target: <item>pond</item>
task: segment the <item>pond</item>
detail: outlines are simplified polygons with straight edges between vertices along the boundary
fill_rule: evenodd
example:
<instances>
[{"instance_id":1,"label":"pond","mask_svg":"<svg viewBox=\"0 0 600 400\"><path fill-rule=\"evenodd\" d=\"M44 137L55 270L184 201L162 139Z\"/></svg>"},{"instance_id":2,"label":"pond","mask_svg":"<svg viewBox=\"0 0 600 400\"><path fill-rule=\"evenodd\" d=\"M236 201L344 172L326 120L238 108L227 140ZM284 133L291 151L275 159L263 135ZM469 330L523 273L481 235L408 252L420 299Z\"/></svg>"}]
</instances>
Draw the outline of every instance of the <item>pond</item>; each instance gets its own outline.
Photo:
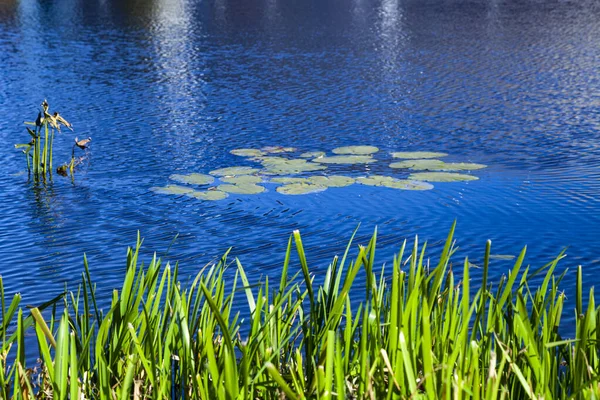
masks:
<instances>
[{"instance_id":1,"label":"pond","mask_svg":"<svg viewBox=\"0 0 600 400\"><path fill-rule=\"evenodd\" d=\"M558 272L581 264L587 287L600 283L600 76L598 72L600 24L597 1L401 0L309 0L298 2L275 0L148 1L116 0L97 1L59 0L52 2L7 0L0 2L0 140L3 164L0 180L0 273L9 292L22 291L25 304L35 304L60 292L65 281L74 289L83 269L84 252L101 293L119 286L124 271L126 247L135 243L137 232L144 238L143 253L147 260L153 253L180 264L183 280L232 246L232 255L240 258L252 281L278 275L289 236L296 228L302 233L312 270L318 277L335 254L341 254L354 229L361 224L355 242L364 244L378 226L380 264L389 263L404 239L429 241L429 254L434 260L453 221L457 220L457 264L468 254L472 263L480 266L486 239L491 239L493 255L515 255L528 244L527 263L538 268L569 247ZM231 153L235 148L296 147L296 153L322 151L331 156L333 148L358 145L376 146L378 162L328 166L327 172L356 177L379 175L406 176L405 170L390 169L391 153L419 151L448 153L442 161L484 164L488 167L469 172L479 180L433 184L433 189L413 191L357 184L296 196L278 192L273 182L261 194L232 194L220 201L205 201L185 195L163 195L151 189L174 183L169 177L238 166L257 166L255 162ZM52 183L35 184L28 180L24 156L12 146L29 140L22 121L34 119L43 98L73 124L76 132L64 131L55 138L55 160L69 161L74 137L94 139L73 181L55 174ZM512 261L500 256L492 260L492 283L509 270ZM568 293L574 290L574 275L569 274L562 286Z\"/></svg>"}]
</instances>

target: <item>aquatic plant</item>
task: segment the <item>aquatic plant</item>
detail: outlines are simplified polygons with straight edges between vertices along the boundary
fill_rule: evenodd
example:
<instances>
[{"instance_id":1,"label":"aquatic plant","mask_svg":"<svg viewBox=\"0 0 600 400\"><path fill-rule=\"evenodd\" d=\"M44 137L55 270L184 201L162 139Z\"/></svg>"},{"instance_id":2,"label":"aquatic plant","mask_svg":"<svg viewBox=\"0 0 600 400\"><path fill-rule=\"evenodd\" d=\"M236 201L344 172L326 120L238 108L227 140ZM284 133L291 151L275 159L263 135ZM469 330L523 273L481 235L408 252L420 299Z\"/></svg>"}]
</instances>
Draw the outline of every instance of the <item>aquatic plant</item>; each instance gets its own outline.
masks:
<instances>
[{"instance_id":1,"label":"aquatic plant","mask_svg":"<svg viewBox=\"0 0 600 400\"><path fill-rule=\"evenodd\" d=\"M188 287L179 283L178 266L164 265L155 255L145 267L139 258L141 242L127 252L127 267L121 288L114 290L109 307L102 309L86 259L79 289L64 296L61 307L53 307L63 294L39 307L22 309L18 293L8 304L0 278L0 398L5 399L254 399L410 399L414 398L477 399L563 399L596 398L600 395L600 363L597 326L600 321L593 288L584 294L582 267L575 271L576 290L568 295L574 306L570 339L561 335L566 294L558 289L566 273L555 274L564 253L537 269L525 265L525 247L515 259L512 269L496 281L489 280L492 242L487 241L477 280L471 277L473 266L467 257L461 264L452 261L456 251L453 226L438 256L432 261L426 255L427 244L403 242L392 262L379 268L376 263L377 231L362 245L354 247L352 238L341 257L334 257L328 268L315 278L316 271L309 263L299 231L290 236L279 274L251 283L240 260L230 261L229 254L201 269ZM26 348L25 336L34 335L38 348ZM25 354L37 354L40 364L32 364Z\"/></svg>"},{"instance_id":2,"label":"aquatic plant","mask_svg":"<svg viewBox=\"0 0 600 400\"><path fill-rule=\"evenodd\" d=\"M51 175L53 167L53 147L55 131L61 132L61 125L73 131L72 125L57 112L50 114L48 101L44 100L41 105L41 111L39 112L35 122L25 122L26 125L33 126L33 130L26 126L26 128L31 140L24 144L16 144L15 148L22 150L26 158L28 172L33 173L34 179L45 178L47 174ZM83 146L87 146L91 138L87 138ZM71 165L75 163L73 154ZM71 172L74 168L70 168Z\"/></svg>"},{"instance_id":3,"label":"aquatic plant","mask_svg":"<svg viewBox=\"0 0 600 400\"><path fill-rule=\"evenodd\" d=\"M289 195L300 195L325 191L327 188L327 186L311 183L307 183L299 182L297 183L292 183L281 186L276 189L276 191L282 194Z\"/></svg>"},{"instance_id":4,"label":"aquatic plant","mask_svg":"<svg viewBox=\"0 0 600 400\"><path fill-rule=\"evenodd\" d=\"M434 159L416 159L414 160L407 160L389 164L390 168L399 169L424 170L437 171L468 171L482 169L486 167L486 165L473 163L447 163L443 161Z\"/></svg>"},{"instance_id":5,"label":"aquatic plant","mask_svg":"<svg viewBox=\"0 0 600 400\"><path fill-rule=\"evenodd\" d=\"M431 182L450 182L469 181L478 180L479 178L475 176L464 174L453 173L443 172L425 172L421 173L414 173L408 176L408 180L413 180Z\"/></svg>"},{"instance_id":6,"label":"aquatic plant","mask_svg":"<svg viewBox=\"0 0 600 400\"><path fill-rule=\"evenodd\" d=\"M208 190L206 191L194 191L186 193L187 196L192 197L196 199L208 201L216 201L225 199L230 195L220 190Z\"/></svg>"},{"instance_id":7,"label":"aquatic plant","mask_svg":"<svg viewBox=\"0 0 600 400\"><path fill-rule=\"evenodd\" d=\"M344 155L369 155L377 152L380 150L374 146L356 145L358 146L348 146L335 148L331 151L335 154Z\"/></svg>"},{"instance_id":8,"label":"aquatic plant","mask_svg":"<svg viewBox=\"0 0 600 400\"><path fill-rule=\"evenodd\" d=\"M174 174L169 177L169 179L182 183L198 185L206 185L214 183L214 177L209 175L194 173L185 175L181 174Z\"/></svg>"},{"instance_id":9,"label":"aquatic plant","mask_svg":"<svg viewBox=\"0 0 600 400\"><path fill-rule=\"evenodd\" d=\"M447 153L435 152L415 151L413 152L395 152L391 153L393 158L410 159L418 159L439 158L444 157L448 155Z\"/></svg>"},{"instance_id":10,"label":"aquatic plant","mask_svg":"<svg viewBox=\"0 0 600 400\"><path fill-rule=\"evenodd\" d=\"M376 162L377 160L368 155L340 155L336 156L327 156L314 159L313 161L317 163L332 164L364 164Z\"/></svg>"},{"instance_id":11,"label":"aquatic plant","mask_svg":"<svg viewBox=\"0 0 600 400\"><path fill-rule=\"evenodd\" d=\"M221 176L228 176L249 175L254 174L260 171L259 170L251 167L239 166L241 167L229 167L217 169L209 172L210 175Z\"/></svg>"},{"instance_id":12,"label":"aquatic plant","mask_svg":"<svg viewBox=\"0 0 600 400\"><path fill-rule=\"evenodd\" d=\"M257 194L261 193L265 191L265 187L255 184L246 183L244 184L223 184L218 186L217 189L224 192L228 193L243 194Z\"/></svg>"}]
</instances>

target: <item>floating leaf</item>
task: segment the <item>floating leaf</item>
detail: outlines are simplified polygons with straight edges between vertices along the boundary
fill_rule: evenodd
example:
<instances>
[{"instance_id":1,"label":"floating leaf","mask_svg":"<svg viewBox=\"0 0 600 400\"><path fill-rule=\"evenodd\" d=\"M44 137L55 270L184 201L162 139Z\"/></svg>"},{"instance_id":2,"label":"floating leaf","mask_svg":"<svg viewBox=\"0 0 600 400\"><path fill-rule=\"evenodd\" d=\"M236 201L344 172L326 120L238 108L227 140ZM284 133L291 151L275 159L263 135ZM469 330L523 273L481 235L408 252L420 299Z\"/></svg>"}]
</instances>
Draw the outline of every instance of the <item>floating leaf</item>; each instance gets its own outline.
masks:
<instances>
[{"instance_id":1,"label":"floating leaf","mask_svg":"<svg viewBox=\"0 0 600 400\"><path fill-rule=\"evenodd\" d=\"M222 191L218 190L210 190L206 191L194 191L190 193L186 193L188 194L186 195L197 199L211 201L215 201L224 199L228 197L228 194Z\"/></svg>"},{"instance_id":2,"label":"floating leaf","mask_svg":"<svg viewBox=\"0 0 600 400\"><path fill-rule=\"evenodd\" d=\"M417 191L426 190L430 190L434 188L434 186L426 182L411 180L396 180L396 181L382 184L383 186L396 189L405 190L413 190Z\"/></svg>"},{"instance_id":3,"label":"floating leaf","mask_svg":"<svg viewBox=\"0 0 600 400\"><path fill-rule=\"evenodd\" d=\"M227 193L244 194L256 194L264 192L265 188L261 186L253 184L242 184L236 185L228 184L218 185L217 189Z\"/></svg>"},{"instance_id":4,"label":"floating leaf","mask_svg":"<svg viewBox=\"0 0 600 400\"><path fill-rule=\"evenodd\" d=\"M170 176L169 178L178 182L190 184L201 185L205 185L210 184L214 182L214 178L209 175L200 174L196 173L185 175L175 174Z\"/></svg>"},{"instance_id":5,"label":"floating leaf","mask_svg":"<svg viewBox=\"0 0 600 400\"><path fill-rule=\"evenodd\" d=\"M246 175L250 175L259 172L259 170L251 167L247 167L243 166L244 167L231 167L223 168L215 170L209 172L209 174L219 176L229 176Z\"/></svg>"},{"instance_id":6,"label":"floating leaf","mask_svg":"<svg viewBox=\"0 0 600 400\"><path fill-rule=\"evenodd\" d=\"M267 146L260 149L263 151L267 153L281 153L292 152L296 151L296 148L292 147L272 146Z\"/></svg>"},{"instance_id":7,"label":"floating leaf","mask_svg":"<svg viewBox=\"0 0 600 400\"><path fill-rule=\"evenodd\" d=\"M354 179L349 177L336 175L331 176L315 176L308 178L309 182L314 184L329 187L343 187L351 185L356 181Z\"/></svg>"},{"instance_id":8,"label":"floating leaf","mask_svg":"<svg viewBox=\"0 0 600 400\"><path fill-rule=\"evenodd\" d=\"M263 180L261 177L252 175L239 175L241 176L227 177L221 178L221 181L232 184L256 184L262 182Z\"/></svg>"},{"instance_id":9,"label":"floating leaf","mask_svg":"<svg viewBox=\"0 0 600 400\"><path fill-rule=\"evenodd\" d=\"M388 176L375 175L371 175L373 176L365 177L361 177L356 179L357 182L361 184L372 186L385 186L391 184L392 184L398 180Z\"/></svg>"},{"instance_id":10,"label":"floating leaf","mask_svg":"<svg viewBox=\"0 0 600 400\"><path fill-rule=\"evenodd\" d=\"M345 156L342 155L338 156L334 156L318 158L312 161L319 163L332 164L362 164L375 162L378 161L370 156L362 155L349 155Z\"/></svg>"},{"instance_id":11,"label":"floating leaf","mask_svg":"<svg viewBox=\"0 0 600 400\"><path fill-rule=\"evenodd\" d=\"M281 157L265 157L260 160L265 168L265 173L273 175L285 175L296 174L304 172L311 172L326 169L326 167L315 163L310 162L304 159L289 159Z\"/></svg>"},{"instance_id":12,"label":"floating leaf","mask_svg":"<svg viewBox=\"0 0 600 400\"><path fill-rule=\"evenodd\" d=\"M376 186L380 186L397 189L406 190L429 190L433 189L433 185L429 184L429 183L412 180L399 180L392 177L387 176L375 175L371 175L373 176L357 178L357 182L365 185Z\"/></svg>"},{"instance_id":13,"label":"floating leaf","mask_svg":"<svg viewBox=\"0 0 600 400\"><path fill-rule=\"evenodd\" d=\"M168 185L164 187L154 187L150 188L150 190L156 193L161 194L186 194L194 191L193 190L192 188L176 185Z\"/></svg>"},{"instance_id":14,"label":"floating leaf","mask_svg":"<svg viewBox=\"0 0 600 400\"><path fill-rule=\"evenodd\" d=\"M414 151L416 152L395 152L391 154L393 158L414 159L426 159L444 157L448 155L447 153L435 152Z\"/></svg>"},{"instance_id":15,"label":"floating leaf","mask_svg":"<svg viewBox=\"0 0 600 400\"><path fill-rule=\"evenodd\" d=\"M414 180L432 182L447 182L468 181L477 180L478 178L474 176L470 175L453 173L441 172L428 172L424 173L415 173L410 175L407 179Z\"/></svg>"},{"instance_id":16,"label":"floating leaf","mask_svg":"<svg viewBox=\"0 0 600 400\"><path fill-rule=\"evenodd\" d=\"M265 155L266 153L258 149L253 149L246 148L242 149L235 149L230 151L231 154L244 157L259 157Z\"/></svg>"},{"instance_id":17,"label":"floating leaf","mask_svg":"<svg viewBox=\"0 0 600 400\"><path fill-rule=\"evenodd\" d=\"M275 178L271 179L271 182L284 184L303 183L309 183L309 179L307 178L286 177L277 177L279 178Z\"/></svg>"},{"instance_id":18,"label":"floating leaf","mask_svg":"<svg viewBox=\"0 0 600 400\"><path fill-rule=\"evenodd\" d=\"M390 164L389 166L396 169L400 168L404 169L423 170L439 170L443 169L446 163L440 160L432 159L416 159L414 160L407 160Z\"/></svg>"},{"instance_id":19,"label":"floating leaf","mask_svg":"<svg viewBox=\"0 0 600 400\"><path fill-rule=\"evenodd\" d=\"M515 256L513 255L494 254L493 254L492 253L489 257L490 259L505 260L511 260L515 258Z\"/></svg>"},{"instance_id":20,"label":"floating leaf","mask_svg":"<svg viewBox=\"0 0 600 400\"><path fill-rule=\"evenodd\" d=\"M378 147L372 146L348 146L344 147L339 147L332 150L333 154L352 155L367 155L375 153L379 151Z\"/></svg>"},{"instance_id":21,"label":"floating leaf","mask_svg":"<svg viewBox=\"0 0 600 400\"><path fill-rule=\"evenodd\" d=\"M448 171L456 171L475 170L485 168L487 165L471 163L447 163L440 160L430 159L422 159L420 160L408 160L390 164L390 168L408 168L414 170Z\"/></svg>"},{"instance_id":22,"label":"floating leaf","mask_svg":"<svg viewBox=\"0 0 600 400\"><path fill-rule=\"evenodd\" d=\"M328 188L325 186L308 183L294 183L290 184L281 186L276 189L279 193L287 195L298 195L311 193L322 192Z\"/></svg>"},{"instance_id":23,"label":"floating leaf","mask_svg":"<svg viewBox=\"0 0 600 400\"><path fill-rule=\"evenodd\" d=\"M325 156L326 153L321 151L314 151L310 152L307 152L303 153L298 157L305 158L311 158L309 159L315 158L319 158Z\"/></svg>"}]
</instances>

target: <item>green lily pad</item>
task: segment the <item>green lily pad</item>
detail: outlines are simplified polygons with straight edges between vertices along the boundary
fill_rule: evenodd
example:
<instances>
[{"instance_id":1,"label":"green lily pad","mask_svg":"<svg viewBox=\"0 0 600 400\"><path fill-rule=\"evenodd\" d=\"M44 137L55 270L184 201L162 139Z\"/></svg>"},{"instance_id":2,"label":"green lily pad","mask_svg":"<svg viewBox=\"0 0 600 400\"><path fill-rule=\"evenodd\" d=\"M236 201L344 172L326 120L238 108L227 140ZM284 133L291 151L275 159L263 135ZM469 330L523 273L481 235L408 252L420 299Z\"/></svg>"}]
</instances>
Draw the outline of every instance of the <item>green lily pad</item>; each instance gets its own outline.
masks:
<instances>
[{"instance_id":1,"label":"green lily pad","mask_svg":"<svg viewBox=\"0 0 600 400\"><path fill-rule=\"evenodd\" d=\"M341 155L339 156L332 156L319 158L312 160L317 163L334 164L363 164L370 163L378 161L370 156L362 155Z\"/></svg>"},{"instance_id":2,"label":"green lily pad","mask_svg":"<svg viewBox=\"0 0 600 400\"><path fill-rule=\"evenodd\" d=\"M287 195L297 195L321 192L328 188L325 186L308 183L294 183L292 184L284 185L277 188L277 192Z\"/></svg>"},{"instance_id":3,"label":"green lily pad","mask_svg":"<svg viewBox=\"0 0 600 400\"><path fill-rule=\"evenodd\" d=\"M260 149L264 152L273 154L280 153L292 152L296 151L296 148L292 147L272 146L267 146Z\"/></svg>"},{"instance_id":4,"label":"green lily pad","mask_svg":"<svg viewBox=\"0 0 600 400\"><path fill-rule=\"evenodd\" d=\"M344 147L339 147L332 150L333 154L350 155L367 155L375 153L379 151L378 147L372 146L348 146Z\"/></svg>"},{"instance_id":5,"label":"green lily pad","mask_svg":"<svg viewBox=\"0 0 600 400\"><path fill-rule=\"evenodd\" d=\"M440 160L430 159L422 159L420 160L407 160L390 164L390 168L408 168L414 170L448 171L466 171L482 169L487 165L471 163L447 163Z\"/></svg>"},{"instance_id":6,"label":"green lily pad","mask_svg":"<svg viewBox=\"0 0 600 400\"><path fill-rule=\"evenodd\" d=\"M438 172L426 172L424 173L416 173L412 174L407 178L410 180L424 181L431 182L450 182L467 181L478 180L479 178L471 175L461 174L456 173Z\"/></svg>"},{"instance_id":7,"label":"green lily pad","mask_svg":"<svg viewBox=\"0 0 600 400\"><path fill-rule=\"evenodd\" d=\"M194 191L186 195L197 199L211 201L215 201L224 199L228 197L228 194L222 191L218 190L211 190L207 191Z\"/></svg>"},{"instance_id":8,"label":"green lily pad","mask_svg":"<svg viewBox=\"0 0 600 400\"><path fill-rule=\"evenodd\" d=\"M375 186L379 186L397 189L406 190L429 190L433 189L433 185L428 183L419 181L411 180L400 180L389 176L373 175L371 176L358 178L357 181L358 182L365 185Z\"/></svg>"},{"instance_id":9,"label":"green lily pad","mask_svg":"<svg viewBox=\"0 0 600 400\"><path fill-rule=\"evenodd\" d=\"M150 188L150 190L156 193L161 194L177 194L175 195L186 194L194 191L193 190L192 188L176 185L168 185L164 187L154 187Z\"/></svg>"},{"instance_id":10,"label":"green lily pad","mask_svg":"<svg viewBox=\"0 0 600 400\"><path fill-rule=\"evenodd\" d=\"M219 176L229 176L246 175L250 175L259 172L259 170L251 167L247 167L243 166L244 167L231 167L223 168L215 170L209 172L209 174Z\"/></svg>"},{"instance_id":11,"label":"green lily pad","mask_svg":"<svg viewBox=\"0 0 600 400\"><path fill-rule=\"evenodd\" d=\"M169 178L178 182L190 184L201 185L205 185L210 184L214 182L214 178L209 175L200 174L196 173L186 175L176 174L170 176Z\"/></svg>"},{"instance_id":12,"label":"green lily pad","mask_svg":"<svg viewBox=\"0 0 600 400\"><path fill-rule=\"evenodd\" d=\"M253 175L239 175L241 176L225 177L221 178L221 181L232 184L256 184L262 182L263 180L261 177Z\"/></svg>"},{"instance_id":13,"label":"green lily pad","mask_svg":"<svg viewBox=\"0 0 600 400\"><path fill-rule=\"evenodd\" d=\"M218 185L217 189L227 193L244 194L258 194L264 192L265 188L261 186L253 184L237 184L235 185L229 184Z\"/></svg>"},{"instance_id":14,"label":"green lily pad","mask_svg":"<svg viewBox=\"0 0 600 400\"><path fill-rule=\"evenodd\" d=\"M309 159L322 157L327 153L320 151L313 151L311 152L307 152L300 154L299 158L300 157L303 158L311 158Z\"/></svg>"},{"instance_id":15,"label":"green lily pad","mask_svg":"<svg viewBox=\"0 0 600 400\"><path fill-rule=\"evenodd\" d=\"M356 181L354 179L349 177L336 175L331 176L313 176L307 179L311 182L310 183L323 186L330 187L343 187L351 185Z\"/></svg>"},{"instance_id":16,"label":"green lily pad","mask_svg":"<svg viewBox=\"0 0 600 400\"><path fill-rule=\"evenodd\" d=\"M315 171L326 169L326 167L303 159L289 159L281 157L265 157L259 161L265 166L265 173L272 175L289 175Z\"/></svg>"},{"instance_id":17,"label":"green lily pad","mask_svg":"<svg viewBox=\"0 0 600 400\"><path fill-rule=\"evenodd\" d=\"M407 160L393 163L389 165L392 168L398 169L399 168L403 169L424 170L441 170L445 167L446 163L440 160L432 159L417 159L413 160Z\"/></svg>"},{"instance_id":18,"label":"green lily pad","mask_svg":"<svg viewBox=\"0 0 600 400\"><path fill-rule=\"evenodd\" d=\"M397 181L384 183L383 186L396 189L405 190L416 190L414 191L430 190L435 187L429 183L420 181L408 180L395 180Z\"/></svg>"},{"instance_id":19,"label":"green lily pad","mask_svg":"<svg viewBox=\"0 0 600 400\"><path fill-rule=\"evenodd\" d=\"M416 152L395 152L391 153L393 158L414 159L426 159L444 157L448 155L447 153L435 152L414 151Z\"/></svg>"},{"instance_id":20,"label":"green lily pad","mask_svg":"<svg viewBox=\"0 0 600 400\"><path fill-rule=\"evenodd\" d=\"M271 182L284 184L305 183L309 183L309 179L307 178L287 177L277 177L279 178L275 178L271 179Z\"/></svg>"},{"instance_id":21,"label":"green lily pad","mask_svg":"<svg viewBox=\"0 0 600 400\"><path fill-rule=\"evenodd\" d=\"M366 185L373 186L384 186L392 184L398 180L388 176L373 175L366 177L360 177L356 179L356 182Z\"/></svg>"},{"instance_id":22,"label":"green lily pad","mask_svg":"<svg viewBox=\"0 0 600 400\"><path fill-rule=\"evenodd\" d=\"M230 151L231 154L244 157L259 157L265 155L266 153L258 149L254 149L247 148L243 149L235 149Z\"/></svg>"}]
</instances>

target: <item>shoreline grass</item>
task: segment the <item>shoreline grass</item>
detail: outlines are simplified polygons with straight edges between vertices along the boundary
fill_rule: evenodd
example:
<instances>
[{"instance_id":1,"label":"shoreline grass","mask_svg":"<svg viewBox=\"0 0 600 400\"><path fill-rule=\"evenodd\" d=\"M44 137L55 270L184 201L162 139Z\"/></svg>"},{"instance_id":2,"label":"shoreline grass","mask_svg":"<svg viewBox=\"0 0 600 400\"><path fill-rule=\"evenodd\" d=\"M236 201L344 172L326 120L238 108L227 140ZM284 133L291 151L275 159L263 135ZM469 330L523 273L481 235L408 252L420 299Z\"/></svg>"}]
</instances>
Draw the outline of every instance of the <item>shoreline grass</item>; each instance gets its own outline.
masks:
<instances>
[{"instance_id":1,"label":"shoreline grass","mask_svg":"<svg viewBox=\"0 0 600 400\"><path fill-rule=\"evenodd\" d=\"M521 251L511 271L493 284L487 281L491 243L486 245L481 289L471 288L468 258L462 264L462 279L458 281L449 263L454 252L453 226L436 265L430 266L425 247L416 240L410 248L405 240L390 269L376 266L377 231L366 246L359 246L357 258L348 259L352 239L342 257L333 259L321 285L315 285L298 231L290 236L279 282L250 283L239 259L230 263L226 253L218 263L202 268L188 288L178 282L177 266L164 265L155 256L146 267L138 259L141 240L127 254L127 271L120 290L114 290L109 310L98 309L93 281L85 258L82 282L77 291L66 293L34 309L20 309L20 295L6 302L0 277L0 399L413 399L594 398L599 396L600 365L597 336L598 314L592 289L584 309L581 266L577 271L575 337L567 340L558 333L566 295L557 289L563 276L553 274L562 254L536 271L523 264L526 250ZM36 336L40 361L36 366L26 364L24 335ZM246 318L235 309L240 301L247 307ZM227 267L236 270L232 281L225 280ZM534 289L528 284L536 275L542 282ZM358 273L365 276L364 282L354 282ZM295 251L299 266L290 261Z\"/></svg>"}]
</instances>

